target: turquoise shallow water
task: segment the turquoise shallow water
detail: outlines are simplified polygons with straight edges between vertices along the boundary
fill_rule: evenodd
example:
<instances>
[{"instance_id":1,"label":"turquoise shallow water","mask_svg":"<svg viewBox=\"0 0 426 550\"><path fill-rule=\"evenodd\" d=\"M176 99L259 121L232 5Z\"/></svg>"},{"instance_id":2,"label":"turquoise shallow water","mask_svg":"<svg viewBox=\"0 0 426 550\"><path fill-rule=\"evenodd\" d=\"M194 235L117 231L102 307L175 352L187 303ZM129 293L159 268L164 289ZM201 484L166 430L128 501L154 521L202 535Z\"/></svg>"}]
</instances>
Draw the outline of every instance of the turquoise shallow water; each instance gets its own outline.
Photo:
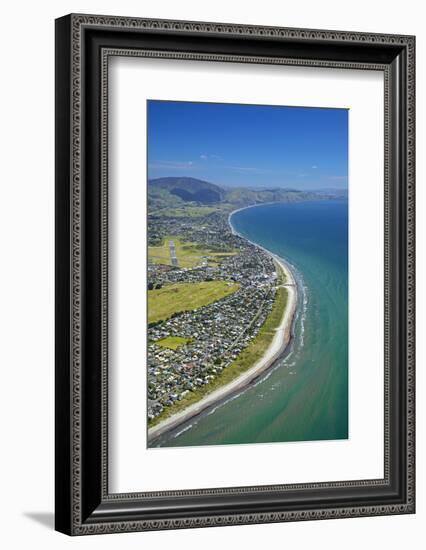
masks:
<instances>
[{"instance_id":1,"label":"turquoise shallow water","mask_svg":"<svg viewBox=\"0 0 426 550\"><path fill-rule=\"evenodd\" d=\"M232 225L238 233L284 258L293 266L299 287L298 311L294 326L294 336L286 357L282 358L271 371L255 384L217 407L160 439L156 446L177 446L298 441L307 440L344 439L348 437L348 203L344 200L325 200L321 201L264 205L239 211L232 216Z\"/></svg>"}]
</instances>

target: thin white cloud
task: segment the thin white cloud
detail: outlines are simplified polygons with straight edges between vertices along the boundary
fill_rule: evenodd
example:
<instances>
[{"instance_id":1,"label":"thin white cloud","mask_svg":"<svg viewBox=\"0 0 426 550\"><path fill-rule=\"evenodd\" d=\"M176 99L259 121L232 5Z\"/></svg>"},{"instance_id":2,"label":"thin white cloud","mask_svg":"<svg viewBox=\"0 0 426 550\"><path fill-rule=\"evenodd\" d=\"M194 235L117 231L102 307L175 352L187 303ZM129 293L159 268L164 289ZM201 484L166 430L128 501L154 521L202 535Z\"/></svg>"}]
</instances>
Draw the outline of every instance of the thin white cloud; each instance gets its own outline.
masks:
<instances>
[{"instance_id":1,"label":"thin white cloud","mask_svg":"<svg viewBox=\"0 0 426 550\"><path fill-rule=\"evenodd\" d=\"M194 161L174 161L160 160L149 163L149 169L186 169L194 167Z\"/></svg>"},{"instance_id":2,"label":"thin white cloud","mask_svg":"<svg viewBox=\"0 0 426 550\"><path fill-rule=\"evenodd\" d=\"M204 153L200 155L200 159L205 160L224 160L219 155L213 154L206 154Z\"/></svg>"},{"instance_id":3,"label":"thin white cloud","mask_svg":"<svg viewBox=\"0 0 426 550\"><path fill-rule=\"evenodd\" d=\"M268 170L264 169L255 167L239 166L226 166L225 168L236 171L241 172L257 173L261 174L271 172Z\"/></svg>"}]
</instances>

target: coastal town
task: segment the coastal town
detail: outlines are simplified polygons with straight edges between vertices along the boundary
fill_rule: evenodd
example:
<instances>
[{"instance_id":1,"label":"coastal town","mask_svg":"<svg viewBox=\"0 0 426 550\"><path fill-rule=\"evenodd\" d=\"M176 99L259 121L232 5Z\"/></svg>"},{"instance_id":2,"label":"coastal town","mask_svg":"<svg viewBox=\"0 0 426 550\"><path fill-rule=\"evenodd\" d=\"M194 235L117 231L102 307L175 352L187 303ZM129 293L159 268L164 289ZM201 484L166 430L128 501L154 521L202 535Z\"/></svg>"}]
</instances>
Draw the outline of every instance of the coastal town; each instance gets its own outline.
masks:
<instances>
[{"instance_id":1,"label":"coastal town","mask_svg":"<svg viewBox=\"0 0 426 550\"><path fill-rule=\"evenodd\" d=\"M230 367L257 336L273 307L278 288L283 282L283 276L270 254L234 233L229 225L227 214L219 212L197 217L170 217L159 215L149 217L148 230L148 295L153 297L152 308L148 307L148 419L151 424L166 411L192 394L214 382L224 371ZM177 293L181 288L204 289L219 283L223 297L195 307L183 305L174 309L172 314L153 316L159 302L165 295L169 305L174 295L167 296L168 289Z\"/></svg>"},{"instance_id":2,"label":"coastal town","mask_svg":"<svg viewBox=\"0 0 426 550\"><path fill-rule=\"evenodd\" d=\"M143 284L146 288L143 305L135 291L133 307L140 315L141 356L136 367L143 372L142 419L145 430L135 436L149 449L344 439L348 438L348 200L349 113L348 109L184 100L149 99L146 103L146 149L140 151L142 166L146 156L146 203L128 212L144 225L142 232L148 243L133 248L137 261L132 277L140 278L140 258L146 259ZM140 185L136 171L131 185ZM177 453L190 459L191 453ZM181 468L172 464L178 476ZM222 463L212 470L220 472Z\"/></svg>"}]
</instances>

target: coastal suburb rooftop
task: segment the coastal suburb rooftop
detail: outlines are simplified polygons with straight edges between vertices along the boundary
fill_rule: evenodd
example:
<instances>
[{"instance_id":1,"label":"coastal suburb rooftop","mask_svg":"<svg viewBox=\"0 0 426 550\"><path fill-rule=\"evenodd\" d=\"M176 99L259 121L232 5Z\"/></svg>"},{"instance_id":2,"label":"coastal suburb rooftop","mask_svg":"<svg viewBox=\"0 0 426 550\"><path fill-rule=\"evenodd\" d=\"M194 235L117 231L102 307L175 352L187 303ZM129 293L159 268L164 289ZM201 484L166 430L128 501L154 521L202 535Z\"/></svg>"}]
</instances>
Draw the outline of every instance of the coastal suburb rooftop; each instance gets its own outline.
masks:
<instances>
[{"instance_id":1,"label":"coastal suburb rooftop","mask_svg":"<svg viewBox=\"0 0 426 550\"><path fill-rule=\"evenodd\" d=\"M149 307L148 352L148 416L151 421L161 414L165 409L182 400L197 389L207 385L213 381L238 358L241 353L255 338L271 310L275 299L277 275L274 263L269 255L231 232L224 216L210 216L189 222L184 218L180 220L150 220L149 241L148 292L156 295ZM165 309L162 305L163 298L171 308L158 316L156 309ZM180 254L175 254L177 240L182 251L180 267Z\"/></svg>"}]
</instances>

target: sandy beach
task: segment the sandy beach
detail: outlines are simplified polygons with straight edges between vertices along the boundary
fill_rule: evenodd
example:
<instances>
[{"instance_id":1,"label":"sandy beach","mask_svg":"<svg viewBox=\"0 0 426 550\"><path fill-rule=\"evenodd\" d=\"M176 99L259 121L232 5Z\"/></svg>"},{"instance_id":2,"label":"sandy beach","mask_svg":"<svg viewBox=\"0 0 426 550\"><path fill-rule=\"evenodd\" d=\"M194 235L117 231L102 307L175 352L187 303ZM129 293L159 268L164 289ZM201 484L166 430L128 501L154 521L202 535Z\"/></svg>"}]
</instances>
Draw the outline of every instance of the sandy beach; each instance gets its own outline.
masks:
<instances>
[{"instance_id":1,"label":"sandy beach","mask_svg":"<svg viewBox=\"0 0 426 550\"><path fill-rule=\"evenodd\" d=\"M291 339L292 322L296 311L297 301L297 286L290 268L282 259L256 244L251 243L268 253L285 273L286 280L284 286L287 290L288 294L286 306L280 323L270 345L263 356L250 368L242 374L227 384L215 390L194 404L164 420L155 426L148 429L148 439L150 443L165 432L173 429L212 406L219 403L230 396L240 391L251 383L272 366L277 359L284 353ZM234 229L229 221L229 225L234 233ZM229 220L232 216L233 212L229 216Z\"/></svg>"}]
</instances>

